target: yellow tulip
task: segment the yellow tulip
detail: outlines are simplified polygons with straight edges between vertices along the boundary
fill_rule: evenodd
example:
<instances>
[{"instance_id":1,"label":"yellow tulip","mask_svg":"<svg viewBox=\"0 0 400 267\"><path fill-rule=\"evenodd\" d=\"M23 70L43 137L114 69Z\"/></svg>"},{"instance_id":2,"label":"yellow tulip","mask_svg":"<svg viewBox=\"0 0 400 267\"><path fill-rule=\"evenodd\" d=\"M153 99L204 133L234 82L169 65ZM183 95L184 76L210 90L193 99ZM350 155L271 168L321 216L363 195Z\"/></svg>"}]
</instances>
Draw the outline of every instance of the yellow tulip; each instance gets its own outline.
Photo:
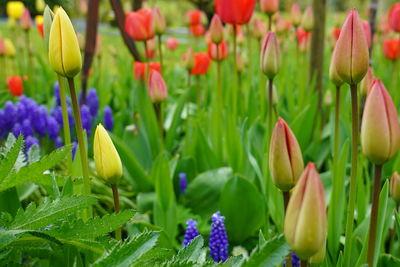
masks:
<instances>
[{"instance_id":1,"label":"yellow tulip","mask_svg":"<svg viewBox=\"0 0 400 267\"><path fill-rule=\"evenodd\" d=\"M44 19L42 15L39 15L35 16L35 23L36 25L40 25L44 23Z\"/></svg>"},{"instance_id":2,"label":"yellow tulip","mask_svg":"<svg viewBox=\"0 0 400 267\"><path fill-rule=\"evenodd\" d=\"M11 57L15 57L16 53L15 47L14 46L10 39L5 39L4 42L6 52L6 56Z\"/></svg>"},{"instance_id":3,"label":"yellow tulip","mask_svg":"<svg viewBox=\"0 0 400 267\"><path fill-rule=\"evenodd\" d=\"M117 184L118 180L123 175L122 164L119 155L110 137L104 127L100 123L96 129L94 140L94 158L97 174L106 181L111 184Z\"/></svg>"},{"instance_id":4,"label":"yellow tulip","mask_svg":"<svg viewBox=\"0 0 400 267\"><path fill-rule=\"evenodd\" d=\"M59 8L53 19L50 31L49 38L49 58L50 64L55 72L62 76L72 78L80 72L82 63L81 55L78 42L77 37L71 22L68 16L65 11L61 8Z\"/></svg>"},{"instance_id":5,"label":"yellow tulip","mask_svg":"<svg viewBox=\"0 0 400 267\"><path fill-rule=\"evenodd\" d=\"M6 8L8 17L10 17L14 19L20 19L23 13L25 7L23 3L19 1L10 1L9 3L8 1Z\"/></svg>"},{"instance_id":6,"label":"yellow tulip","mask_svg":"<svg viewBox=\"0 0 400 267\"><path fill-rule=\"evenodd\" d=\"M44 11L46 5L44 1L45 0L36 0L35 5L35 6L37 10L37 11L42 12Z\"/></svg>"}]
</instances>

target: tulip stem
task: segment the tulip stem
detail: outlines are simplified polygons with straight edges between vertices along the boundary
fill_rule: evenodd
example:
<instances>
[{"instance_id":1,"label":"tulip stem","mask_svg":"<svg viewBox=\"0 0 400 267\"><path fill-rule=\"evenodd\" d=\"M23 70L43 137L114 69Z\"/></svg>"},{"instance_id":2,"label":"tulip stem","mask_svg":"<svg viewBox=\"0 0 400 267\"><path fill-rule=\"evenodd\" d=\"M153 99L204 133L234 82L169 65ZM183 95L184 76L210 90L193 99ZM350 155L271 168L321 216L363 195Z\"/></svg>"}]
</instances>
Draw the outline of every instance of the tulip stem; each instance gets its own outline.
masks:
<instances>
[{"instance_id":1,"label":"tulip stem","mask_svg":"<svg viewBox=\"0 0 400 267\"><path fill-rule=\"evenodd\" d=\"M283 193L284 203L284 209L286 215L286 213L287 208L290 198L290 192L288 191L284 192L281 193ZM292 254L290 251L286 257L286 267L292 267Z\"/></svg>"},{"instance_id":2,"label":"tulip stem","mask_svg":"<svg viewBox=\"0 0 400 267\"><path fill-rule=\"evenodd\" d=\"M337 160L339 156L338 154L339 148L339 124L340 104L340 86L336 86L336 94L335 111L335 115L334 134L334 153L333 158L334 168L336 171Z\"/></svg>"},{"instance_id":3,"label":"tulip stem","mask_svg":"<svg viewBox=\"0 0 400 267\"><path fill-rule=\"evenodd\" d=\"M83 131L80 110L73 78L68 78L68 82L71 96L71 100L73 108L74 116L76 123L76 130L78 141L79 148L80 152L81 161L83 176L83 191L85 195L90 195L91 191L90 186L88 163L85 141ZM91 207L84 212L84 220L91 218Z\"/></svg>"},{"instance_id":4,"label":"tulip stem","mask_svg":"<svg viewBox=\"0 0 400 267\"><path fill-rule=\"evenodd\" d=\"M112 188L114 203L114 209L116 213L119 213L120 211L120 203L119 198L118 187L116 184L112 184L111 186ZM115 230L115 237L117 240L121 240L122 234L122 228L120 227Z\"/></svg>"},{"instance_id":5,"label":"tulip stem","mask_svg":"<svg viewBox=\"0 0 400 267\"><path fill-rule=\"evenodd\" d=\"M272 15L268 15L268 31L271 31L272 27Z\"/></svg>"},{"instance_id":6,"label":"tulip stem","mask_svg":"<svg viewBox=\"0 0 400 267\"><path fill-rule=\"evenodd\" d=\"M188 98L186 105L186 119L190 118L189 117L190 109L190 95L191 91L190 93L189 91ZM191 78L192 76L190 70L188 70L188 90L191 90Z\"/></svg>"},{"instance_id":7,"label":"tulip stem","mask_svg":"<svg viewBox=\"0 0 400 267\"><path fill-rule=\"evenodd\" d=\"M301 260L301 262L300 266L303 267L307 267L308 265L308 260Z\"/></svg>"},{"instance_id":8,"label":"tulip stem","mask_svg":"<svg viewBox=\"0 0 400 267\"><path fill-rule=\"evenodd\" d=\"M157 118L159 126L161 140L163 140L164 136L163 120L162 113L162 103L158 102L159 103L154 103L153 105Z\"/></svg>"},{"instance_id":9,"label":"tulip stem","mask_svg":"<svg viewBox=\"0 0 400 267\"><path fill-rule=\"evenodd\" d=\"M344 266L350 266L351 244L351 239L353 231L354 219L354 215L356 196L357 169L358 145L358 108L357 83L352 85L350 85L351 89L352 113L352 146L351 169L351 173L350 186L349 199L347 209L347 218L346 225L345 242L344 253L345 261Z\"/></svg>"},{"instance_id":10,"label":"tulip stem","mask_svg":"<svg viewBox=\"0 0 400 267\"><path fill-rule=\"evenodd\" d=\"M370 225L369 233L368 252L367 260L368 266L374 266L374 259L376 240L377 221L379 209L379 202L380 184L382 169L382 165L375 165L375 171L373 191L372 206L371 210Z\"/></svg>"},{"instance_id":11,"label":"tulip stem","mask_svg":"<svg viewBox=\"0 0 400 267\"><path fill-rule=\"evenodd\" d=\"M62 76L58 75L58 79L60 91L60 99L62 110L63 125L64 139L64 144L67 146L71 144L71 137L68 112L66 96L65 85L65 80ZM67 156L67 166L70 176L72 173L72 155L70 152Z\"/></svg>"},{"instance_id":12,"label":"tulip stem","mask_svg":"<svg viewBox=\"0 0 400 267\"><path fill-rule=\"evenodd\" d=\"M158 35L157 38L158 36L158 44L159 54L161 69L161 73L163 70L163 61L162 46L162 35Z\"/></svg>"},{"instance_id":13,"label":"tulip stem","mask_svg":"<svg viewBox=\"0 0 400 267\"><path fill-rule=\"evenodd\" d=\"M237 69L237 31L236 24L232 24L233 26L233 49L234 65L236 73L237 79L238 81L239 73ZM235 118L236 114L237 98L237 94L238 88L235 89L237 90L232 90L233 98L233 115Z\"/></svg>"},{"instance_id":14,"label":"tulip stem","mask_svg":"<svg viewBox=\"0 0 400 267\"><path fill-rule=\"evenodd\" d=\"M269 137L271 136L272 130L272 122L273 104L273 79L269 78L271 79L268 79L268 125Z\"/></svg>"}]
</instances>

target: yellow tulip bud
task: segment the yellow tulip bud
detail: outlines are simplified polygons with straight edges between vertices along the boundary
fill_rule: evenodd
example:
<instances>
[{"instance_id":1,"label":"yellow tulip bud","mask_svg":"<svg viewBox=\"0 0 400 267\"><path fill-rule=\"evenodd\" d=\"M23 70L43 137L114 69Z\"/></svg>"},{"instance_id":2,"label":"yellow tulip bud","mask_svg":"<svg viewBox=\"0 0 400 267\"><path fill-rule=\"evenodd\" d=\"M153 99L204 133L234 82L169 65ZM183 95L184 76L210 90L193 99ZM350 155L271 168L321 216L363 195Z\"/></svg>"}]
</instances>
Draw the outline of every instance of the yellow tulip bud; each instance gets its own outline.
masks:
<instances>
[{"instance_id":1,"label":"yellow tulip bud","mask_svg":"<svg viewBox=\"0 0 400 267\"><path fill-rule=\"evenodd\" d=\"M37 10L37 11L42 12L44 11L46 5L44 1L45 0L36 0L35 5L35 6Z\"/></svg>"},{"instance_id":2,"label":"yellow tulip bud","mask_svg":"<svg viewBox=\"0 0 400 267\"><path fill-rule=\"evenodd\" d=\"M11 57L15 57L16 53L15 47L14 46L11 40L9 39L5 39L4 42L6 52L6 56Z\"/></svg>"},{"instance_id":3,"label":"yellow tulip bud","mask_svg":"<svg viewBox=\"0 0 400 267\"><path fill-rule=\"evenodd\" d=\"M326 253L326 240L323 245L320 247L319 251L310 258L310 263L317 264L322 264L323 261L325 257Z\"/></svg>"},{"instance_id":4,"label":"yellow tulip bud","mask_svg":"<svg viewBox=\"0 0 400 267\"><path fill-rule=\"evenodd\" d=\"M123 175L122 164L119 155L110 137L104 127L100 123L96 129L94 140L94 158L97 174L106 181L111 184L117 184L118 180Z\"/></svg>"},{"instance_id":5,"label":"yellow tulip bud","mask_svg":"<svg viewBox=\"0 0 400 267\"><path fill-rule=\"evenodd\" d=\"M77 37L71 22L68 16L65 11L61 8L59 8L53 19L50 31L49 38L49 58L50 64L55 72L56 72L60 75L70 78L72 78L80 72L82 63L81 55L78 42Z\"/></svg>"},{"instance_id":6,"label":"yellow tulip bud","mask_svg":"<svg viewBox=\"0 0 400 267\"><path fill-rule=\"evenodd\" d=\"M6 8L8 17L15 19L20 19L23 13L25 7L23 3L19 1L10 1L9 3L8 1Z\"/></svg>"}]
</instances>

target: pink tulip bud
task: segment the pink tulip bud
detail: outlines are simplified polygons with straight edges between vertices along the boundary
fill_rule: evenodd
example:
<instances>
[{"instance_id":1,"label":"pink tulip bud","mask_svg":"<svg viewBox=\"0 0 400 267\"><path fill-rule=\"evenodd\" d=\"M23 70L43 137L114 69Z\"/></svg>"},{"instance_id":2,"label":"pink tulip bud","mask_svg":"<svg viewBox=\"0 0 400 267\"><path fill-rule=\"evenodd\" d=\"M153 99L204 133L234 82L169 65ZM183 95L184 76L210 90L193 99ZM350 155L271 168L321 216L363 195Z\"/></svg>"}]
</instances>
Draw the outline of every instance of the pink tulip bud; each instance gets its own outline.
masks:
<instances>
[{"instance_id":1,"label":"pink tulip bud","mask_svg":"<svg viewBox=\"0 0 400 267\"><path fill-rule=\"evenodd\" d=\"M26 8L25 8L21 18L20 24L21 22L21 28L25 30L29 30L31 28L32 24L32 19L29 10Z\"/></svg>"},{"instance_id":2,"label":"pink tulip bud","mask_svg":"<svg viewBox=\"0 0 400 267\"><path fill-rule=\"evenodd\" d=\"M352 85L359 83L365 75L368 69L369 63L369 55L367 38L357 11L355 8L349 14L342 28L338 41L336 42L334 54L335 59L334 59L336 71L340 78L345 82Z\"/></svg>"},{"instance_id":3,"label":"pink tulip bud","mask_svg":"<svg viewBox=\"0 0 400 267\"><path fill-rule=\"evenodd\" d=\"M166 42L166 45L167 49L171 50L171 51L176 49L178 47L178 43L179 44L177 39L173 37L169 37Z\"/></svg>"},{"instance_id":4,"label":"pink tulip bud","mask_svg":"<svg viewBox=\"0 0 400 267\"><path fill-rule=\"evenodd\" d=\"M329 77L333 84L337 86L341 86L344 82L343 81L337 73L335 67L336 65L334 61L336 57L335 57L333 53L331 60L331 62L329 70ZM335 52L336 51L332 52L335 53Z\"/></svg>"},{"instance_id":5,"label":"pink tulip bud","mask_svg":"<svg viewBox=\"0 0 400 267\"><path fill-rule=\"evenodd\" d=\"M210 29L209 29L211 41L216 44L218 44L223 41L224 37L224 30L220 17L216 14L215 13L211 21Z\"/></svg>"},{"instance_id":6,"label":"pink tulip bud","mask_svg":"<svg viewBox=\"0 0 400 267\"><path fill-rule=\"evenodd\" d=\"M276 36L274 32L268 32L264 38L262 46L260 65L261 65L261 69L266 76L271 79L275 77L279 70L281 61L280 56L280 51L278 42Z\"/></svg>"},{"instance_id":7,"label":"pink tulip bud","mask_svg":"<svg viewBox=\"0 0 400 267\"><path fill-rule=\"evenodd\" d=\"M257 38L259 40L266 34L267 30L265 23L260 19L256 18L253 21L252 25L253 27L252 32L255 38Z\"/></svg>"},{"instance_id":8,"label":"pink tulip bud","mask_svg":"<svg viewBox=\"0 0 400 267\"><path fill-rule=\"evenodd\" d=\"M362 24L365 34L367 41L369 49L370 48L372 43L372 35L370 25L368 21L364 20L362 20Z\"/></svg>"},{"instance_id":9,"label":"pink tulip bud","mask_svg":"<svg viewBox=\"0 0 400 267\"><path fill-rule=\"evenodd\" d=\"M165 18L164 17L157 6L154 6L152 9L152 14L154 26L154 30L157 35L161 35L165 32L166 26Z\"/></svg>"},{"instance_id":10,"label":"pink tulip bud","mask_svg":"<svg viewBox=\"0 0 400 267\"><path fill-rule=\"evenodd\" d=\"M228 54L228 46L226 41L222 41L221 43L217 44L210 42L209 41L208 48L208 53L210 58L215 61L221 61L227 58Z\"/></svg>"},{"instance_id":11,"label":"pink tulip bud","mask_svg":"<svg viewBox=\"0 0 400 267\"><path fill-rule=\"evenodd\" d=\"M273 15L275 13L279 10L279 0L260 0L260 4L261 10L269 16Z\"/></svg>"},{"instance_id":12,"label":"pink tulip bud","mask_svg":"<svg viewBox=\"0 0 400 267\"><path fill-rule=\"evenodd\" d=\"M289 201L284 222L284 233L288 243L297 256L305 260L310 258L320 251L321 247L325 245L325 241L327 233L327 228L326 207L323 186L319 175L313 163L309 163L303 172L295 188Z\"/></svg>"},{"instance_id":13,"label":"pink tulip bud","mask_svg":"<svg viewBox=\"0 0 400 267\"><path fill-rule=\"evenodd\" d=\"M153 103L157 103L162 102L167 98L168 94L168 90L165 82L163 78L159 72L155 70L152 70L149 77L149 86L148 84L149 95Z\"/></svg>"},{"instance_id":14,"label":"pink tulip bud","mask_svg":"<svg viewBox=\"0 0 400 267\"><path fill-rule=\"evenodd\" d=\"M390 192L392 197L396 202L400 202L400 176L398 172L397 171L392 175L390 185Z\"/></svg>"},{"instance_id":15,"label":"pink tulip bud","mask_svg":"<svg viewBox=\"0 0 400 267\"><path fill-rule=\"evenodd\" d=\"M285 121L281 118L279 118L273 131L270 144L269 159L269 164L271 172L271 176L274 183L278 188L285 192L291 190L296 184L304 168L304 165L301 150L296 138L292 131Z\"/></svg>"},{"instance_id":16,"label":"pink tulip bud","mask_svg":"<svg viewBox=\"0 0 400 267\"><path fill-rule=\"evenodd\" d=\"M367 73L363 79L360 83L360 91L363 96L367 96L375 79L375 77L374 75L371 67L369 67Z\"/></svg>"},{"instance_id":17,"label":"pink tulip bud","mask_svg":"<svg viewBox=\"0 0 400 267\"><path fill-rule=\"evenodd\" d=\"M313 9L310 5L309 7L307 7L303 15L303 16L302 20L301 25L304 30L309 32L312 31L312 30L314 26L314 18Z\"/></svg>"},{"instance_id":18,"label":"pink tulip bud","mask_svg":"<svg viewBox=\"0 0 400 267\"><path fill-rule=\"evenodd\" d=\"M300 24L302 19L301 14L301 10L299 4L296 2L292 4L291 11L291 17L293 26L297 28Z\"/></svg>"},{"instance_id":19,"label":"pink tulip bud","mask_svg":"<svg viewBox=\"0 0 400 267\"><path fill-rule=\"evenodd\" d=\"M375 164L380 165L392 158L398 151L400 147L400 128L398 120L396 108L389 94L380 80L376 79L372 85L372 86L366 100L362 121L361 134L361 141L363 152L370 161Z\"/></svg>"}]
</instances>

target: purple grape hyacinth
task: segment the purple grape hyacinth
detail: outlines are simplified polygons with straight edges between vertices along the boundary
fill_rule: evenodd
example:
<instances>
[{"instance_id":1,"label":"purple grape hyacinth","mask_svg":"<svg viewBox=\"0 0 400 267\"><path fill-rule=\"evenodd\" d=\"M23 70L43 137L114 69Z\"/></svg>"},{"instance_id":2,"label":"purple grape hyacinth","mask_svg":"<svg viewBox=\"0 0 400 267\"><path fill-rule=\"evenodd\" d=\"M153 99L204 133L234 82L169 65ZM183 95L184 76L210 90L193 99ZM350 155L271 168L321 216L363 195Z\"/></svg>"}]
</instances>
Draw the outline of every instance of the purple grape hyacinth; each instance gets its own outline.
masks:
<instances>
[{"instance_id":1,"label":"purple grape hyacinth","mask_svg":"<svg viewBox=\"0 0 400 267\"><path fill-rule=\"evenodd\" d=\"M197 223L195 220L191 219L188 219L186 223L186 231L184 236L183 245L184 247L188 245L194 238L200 235L197 229Z\"/></svg>"},{"instance_id":2,"label":"purple grape hyacinth","mask_svg":"<svg viewBox=\"0 0 400 267\"><path fill-rule=\"evenodd\" d=\"M103 121L104 119L104 124L105 128L109 131L112 131L114 122L113 120L113 116L111 108L108 106L107 105L104 109L104 116Z\"/></svg>"},{"instance_id":3,"label":"purple grape hyacinth","mask_svg":"<svg viewBox=\"0 0 400 267\"><path fill-rule=\"evenodd\" d=\"M185 192L187 188L188 184L187 180L186 173L179 173L179 182L180 192L181 194L185 194Z\"/></svg>"},{"instance_id":4,"label":"purple grape hyacinth","mask_svg":"<svg viewBox=\"0 0 400 267\"><path fill-rule=\"evenodd\" d=\"M28 152L30 148L34 145L35 145L39 146L39 142L36 137L30 136L29 136L25 138L25 152Z\"/></svg>"},{"instance_id":5,"label":"purple grape hyacinth","mask_svg":"<svg viewBox=\"0 0 400 267\"><path fill-rule=\"evenodd\" d=\"M86 104L89 106L90 112L93 118L96 118L98 113L99 105L99 99L97 94L96 89L92 88L88 91L86 99Z\"/></svg>"},{"instance_id":6,"label":"purple grape hyacinth","mask_svg":"<svg viewBox=\"0 0 400 267\"><path fill-rule=\"evenodd\" d=\"M215 262L223 262L227 260L228 256L228 249L229 245L228 243L228 239L224 223L225 217L220 215L219 211L212 215L212 225L209 242L210 255Z\"/></svg>"},{"instance_id":7,"label":"purple grape hyacinth","mask_svg":"<svg viewBox=\"0 0 400 267\"><path fill-rule=\"evenodd\" d=\"M82 105L81 108L81 114L82 126L84 130L86 130L88 136L90 136L91 131L92 127L92 115L91 115L89 107L86 105Z\"/></svg>"},{"instance_id":8,"label":"purple grape hyacinth","mask_svg":"<svg viewBox=\"0 0 400 267\"><path fill-rule=\"evenodd\" d=\"M292 253L292 267L300 267L301 264L300 259L293 251ZM286 261L284 261L283 266L284 267L286 267Z\"/></svg>"}]
</instances>

